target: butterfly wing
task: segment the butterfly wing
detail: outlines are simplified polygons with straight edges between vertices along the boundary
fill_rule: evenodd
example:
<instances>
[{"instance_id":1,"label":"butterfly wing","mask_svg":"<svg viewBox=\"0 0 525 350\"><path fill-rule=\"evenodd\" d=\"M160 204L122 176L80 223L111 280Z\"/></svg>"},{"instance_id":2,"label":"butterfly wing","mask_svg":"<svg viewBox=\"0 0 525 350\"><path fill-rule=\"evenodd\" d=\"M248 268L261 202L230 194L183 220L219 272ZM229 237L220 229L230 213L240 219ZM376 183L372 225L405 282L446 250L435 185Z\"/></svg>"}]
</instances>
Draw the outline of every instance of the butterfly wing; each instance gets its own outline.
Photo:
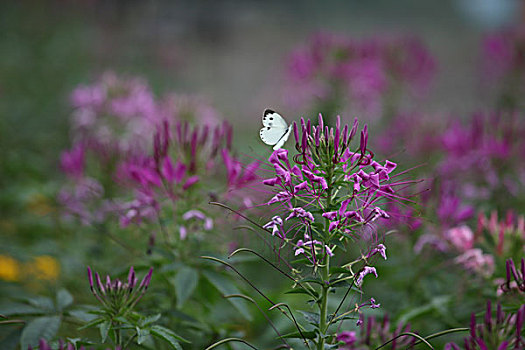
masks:
<instances>
[{"instance_id":1,"label":"butterfly wing","mask_svg":"<svg viewBox=\"0 0 525 350\"><path fill-rule=\"evenodd\" d=\"M263 126L268 127L279 127L283 129L287 129L288 125L282 116L272 110L268 109L266 109L263 114L262 121Z\"/></svg>"},{"instance_id":2,"label":"butterfly wing","mask_svg":"<svg viewBox=\"0 0 525 350\"><path fill-rule=\"evenodd\" d=\"M291 125L287 130L286 132L281 138L274 146L273 149L274 150L280 149L288 139L290 134L292 130L292 129Z\"/></svg>"},{"instance_id":3,"label":"butterfly wing","mask_svg":"<svg viewBox=\"0 0 525 350\"><path fill-rule=\"evenodd\" d=\"M265 144L272 145L272 146L277 144L281 139L288 131L288 128L284 128L275 126L269 127L271 126L267 126L260 129L260 135L261 139Z\"/></svg>"},{"instance_id":4,"label":"butterfly wing","mask_svg":"<svg viewBox=\"0 0 525 350\"><path fill-rule=\"evenodd\" d=\"M289 127L284 118L277 113L269 109L264 111L262 121L264 127L260 129L260 136L262 141L267 144L274 146L273 149L276 150L282 147L288 138L291 131L291 127Z\"/></svg>"}]
</instances>

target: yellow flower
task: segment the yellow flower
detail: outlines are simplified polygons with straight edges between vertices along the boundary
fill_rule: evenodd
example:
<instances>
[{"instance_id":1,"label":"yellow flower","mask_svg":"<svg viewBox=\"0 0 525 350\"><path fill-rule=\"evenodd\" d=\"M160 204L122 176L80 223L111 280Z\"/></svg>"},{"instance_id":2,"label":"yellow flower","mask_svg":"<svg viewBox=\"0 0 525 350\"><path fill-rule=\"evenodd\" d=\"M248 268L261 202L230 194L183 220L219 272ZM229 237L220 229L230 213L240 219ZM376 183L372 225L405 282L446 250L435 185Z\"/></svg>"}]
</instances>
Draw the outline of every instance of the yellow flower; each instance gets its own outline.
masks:
<instances>
[{"instance_id":1,"label":"yellow flower","mask_svg":"<svg viewBox=\"0 0 525 350\"><path fill-rule=\"evenodd\" d=\"M20 277L20 263L13 258L9 256L4 255L0 255L0 279L7 281L18 281Z\"/></svg>"},{"instance_id":2,"label":"yellow flower","mask_svg":"<svg viewBox=\"0 0 525 350\"><path fill-rule=\"evenodd\" d=\"M39 279L44 280L57 280L60 270L60 266L57 260L53 257L46 255L35 257L28 267L29 272L34 275Z\"/></svg>"}]
</instances>

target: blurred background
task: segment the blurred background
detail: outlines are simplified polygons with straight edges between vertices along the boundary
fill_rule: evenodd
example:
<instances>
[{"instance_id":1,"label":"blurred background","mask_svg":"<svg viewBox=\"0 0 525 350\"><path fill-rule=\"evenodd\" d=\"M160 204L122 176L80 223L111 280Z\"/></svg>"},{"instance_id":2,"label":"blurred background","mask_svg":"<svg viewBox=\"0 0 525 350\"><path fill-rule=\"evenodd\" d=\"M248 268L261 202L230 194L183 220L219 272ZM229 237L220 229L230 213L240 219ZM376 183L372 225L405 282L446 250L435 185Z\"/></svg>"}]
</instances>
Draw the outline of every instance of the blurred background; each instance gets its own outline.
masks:
<instances>
[{"instance_id":1,"label":"blurred background","mask_svg":"<svg viewBox=\"0 0 525 350\"><path fill-rule=\"evenodd\" d=\"M106 71L145 78L156 93L171 92L200 95L220 112L224 119L234 122L235 142L252 147L261 147L257 134L261 112L266 108L272 108L282 113L289 121L298 119L301 115L286 103L287 57L294 48L303 44L314 34L321 32L336 33L349 37L360 38L397 34L419 36L436 60L436 74L424 104L425 112L451 113L460 117L490 103L478 90L480 42L485 33L518 23L524 19L523 2L511 0L460 0L428 1L412 0L363 2L359 1L174 1L3 1L0 5L0 152L1 171L0 175L2 235L11 230L10 216L22 210L18 197L28 197L33 188L27 184L45 186L57 171L59 152L69 144L70 93L76 85L90 83Z\"/></svg>"},{"instance_id":2,"label":"blurred background","mask_svg":"<svg viewBox=\"0 0 525 350\"><path fill-rule=\"evenodd\" d=\"M438 2L413 0L364 2L359 1L188 1L4 1L0 6L2 36L0 42L2 57L0 61L2 132L2 158L24 150L52 156L67 143L68 94L76 84L88 82L108 69L118 73L143 76L158 91L171 90L204 95L228 120L241 122L235 126L251 128L255 139L259 116L264 108L272 107L286 115L291 112L283 102L283 88L287 56L292 49L319 31L334 32L357 38L396 33L419 35L437 60L439 70L428 101L428 110L443 110L461 113L471 111L481 101L475 90L480 38L485 32L510 25L522 19L523 9L519 0L447 0Z\"/></svg>"}]
</instances>

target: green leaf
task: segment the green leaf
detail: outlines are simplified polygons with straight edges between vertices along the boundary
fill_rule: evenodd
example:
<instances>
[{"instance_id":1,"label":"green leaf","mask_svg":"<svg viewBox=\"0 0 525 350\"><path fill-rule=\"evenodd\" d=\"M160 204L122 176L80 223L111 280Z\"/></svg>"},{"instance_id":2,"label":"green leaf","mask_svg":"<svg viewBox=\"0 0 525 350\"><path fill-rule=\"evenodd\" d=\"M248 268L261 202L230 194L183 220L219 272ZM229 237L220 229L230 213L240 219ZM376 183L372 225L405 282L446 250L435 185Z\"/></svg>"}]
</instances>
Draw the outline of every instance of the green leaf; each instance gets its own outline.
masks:
<instances>
[{"instance_id":1,"label":"green leaf","mask_svg":"<svg viewBox=\"0 0 525 350\"><path fill-rule=\"evenodd\" d=\"M348 269L340 267L330 267L330 274L341 273L341 274L352 275L352 274Z\"/></svg>"},{"instance_id":2,"label":"green leaf","mask_svg":"<svg viewBox=\"0 0 525 350\"><path fill-rule=\"evenodd\" d=\"M178 341L189 343L189 341L179 336L169 329L166 328L158 325L154 325L150 330L151 334L166 341L171 345L173 349L179 350L183 350L179 343Z\"/></svg>"},{"instance_id":3,"label":"green leaf","mask_svg":"<svg viewBox=\"0 0 525 350\"><path fill-rule=\"evenodd\" d=\"M172 283L174 284L177 298L177 307L181 308L194 291L198 283L199 276L197 271L190 267L183 267L177 274L175 278Z\"/></svg>"},{"instance_id":4,"label":"green leaf","mask_svg":"<svg viewBox=\"0 0 525 350\"><path fill-rule=\"evenodd\" d=\"M74 317L82 321L86 322L90 322L97 318L96 316L89 312L85 310L80 309L77 309L73 310L68 310L67 315Z\"/></svg>"},{"instance_id":5,"label":"green leaf","mask_svg":"<svg viewBox=\"0 0 525 350\"><path fill-rule=\"evenodd\" d=\"M353 283L351 279L349 280L341 280L337 281L337 279L332 279L334 280L330 280L330 287L334 288L338 288L342 287L347 288L351 287L356 288L354 287L353 287Z\"/></svg>"},{"instance_id":6,"label":"green leaf","mask_svg":"<svg viewBox=\"0 0 525 350\"><path fill-rule=\"evenodd\" d=\"M27 349L30 345L34 347L38 345L39 339L43 338L44 339L48 340L54 337L58 331L61 323L61 319L60 316L48 316L44 317L39 317L34 319L28 323L22 332L21 339L20 338L21 345L21 349Z\"/></svg>"},{"instance_id":7,"label":"green leaf","mask_svg":"<svg viewBox=\"0 0 525 350\"><path fill-rule=\"evenodd\" d=\"M289 333L282 336L284 338L297 338L302 339L303 337L306 339L314 339L317 335L318 334L314 331L302 331L302 336L298 331L294 331L296 332Z\"/></svg>"},{"instance_id":8,"label":"green leaf","mask_svg":"<svg viewBox=\"0 0 525 350\"><path fill-rule=\"evenodd\" d=\"M141 328L137 327L136 329L137 333L137 342L139 345L146 341L147 339L150 335L150 330L148 329Z\"/></svg>"},{"instance_id":9,"label":"green leaf","mask_svg":"<svg viewBox=\"0 0 525 350\"><path fill-rule=\"evenodd\" d=\"M401 314L399 318L399 323L406 323L411 320L422 315L430 313L435 310L441 310L446 304L450 302L451 296L437 296L428 303L419 307L411 309Z\"/></svg>"},{"instance_id":10,"label":"green leaf","mask_svg":"<svg viewBox=\"0 0 525 350\"><path fill-rule=\"evenodd\" d=\"M37 296L27 299L26 298L26 302L31 305L46 311L51 312L55 311L55 306L53 302L50 298L41 296Z\"/></svg>"},{"instance_id":11,"label":"green leaf","mask_svg":"<svg viewBox=\"0 0 525 350\"><path fill-rule=\"evenodd\" d=\"M12 303L7 305L2 305L0 308L0 314L6 316L29 315L40 315L44 314L44 310L30 305L18 303Z\"/></svg>"},{"instance_id":12,"label":"green leaf","mask_svg":"<svg viewBox=\"0 0 525 350\"><path fill-rule=\"evenodd\" d=\"M305 278L298 281L298 282L303 283L315 283L320 285L323 286L324 284L322 280L318 278L314 278L310 277L309 278Z\"/></svg>"},{"instance_id":13,"label":"green leaf","mask_svg":"<svg viewBox=\"0 0 525 350\"><path fill-rule=\"evenodd\" d=\"M155 315L146 317L139 320L139 325L142 327L146 326L159 320L161 316L161 314L157 314Z\"/></svg>"},{"instance_id":14,"label":"green leaf","mask_svg":"<svg viewBox=\"0 0 525 350\"><path fill-rule=\"evenodd\" d=\"M57 292L56 299L56 303L58 311L62 311L73 303L73 296L65 289L61 289Z\"/></svg>"},{"instance_id":15,"label":"green leaf","mask_svg":"<svg viewBox=\"0 0 525 350\"><path fill-rule=\"evenodd\" d=\"M224 295L240 294L240 292L235 285L229 281L223 276L217 273L209 271L206 271L202 273L208 280L218 291ZM242 316L248 320L253 320L246 306L243 301L237 298L228 298L228 301L239 311Z\"/></svg>"},{"instance_id":16,"label":"green leaf","mask_svg":"<svg viewBox=\"0 0 525 350\"><path fill-rule=\"evenodd\" d=\"M313 293L316 298L318 297L318 293L317 292L313 290L311 291L307 291L305 288L301 287L297 287L295 288L294 288L284 292L286 294L305 294L311 296L312 296Z\"/></svg>"},{"instance_id":17,"label":"green leaf","mask_svg":"<svg viewBox=\"0 0 525 350\"><path fill-rule=\"evenodd\" d=\"M319 326L320 322L320 316L318 313L314 313L300 310L298 310L304 317L309 323L317 327Z\"/></svg>"},{"instance_id":18,"label":"green leaf","mask_svg":"<svg viewBox=\"0 0 525 350\"><path fill-rule=\"evenodd\" d=\"M96 326L104 322L104 319L100 317L91 321L83 326L78 328L80 330Z\"/></svg>"},{"instance_id":19,"label":"green leaf","mask_svg":"<svg viewBox=\"0 0 525 350\"><path fill-rule=\"evenodd\" d=\"M107 320L104 320L99 326L101 338L101 342L103 343L106 341L109 331L111 327L111 322Z\"/></svg>"}]
</instances>

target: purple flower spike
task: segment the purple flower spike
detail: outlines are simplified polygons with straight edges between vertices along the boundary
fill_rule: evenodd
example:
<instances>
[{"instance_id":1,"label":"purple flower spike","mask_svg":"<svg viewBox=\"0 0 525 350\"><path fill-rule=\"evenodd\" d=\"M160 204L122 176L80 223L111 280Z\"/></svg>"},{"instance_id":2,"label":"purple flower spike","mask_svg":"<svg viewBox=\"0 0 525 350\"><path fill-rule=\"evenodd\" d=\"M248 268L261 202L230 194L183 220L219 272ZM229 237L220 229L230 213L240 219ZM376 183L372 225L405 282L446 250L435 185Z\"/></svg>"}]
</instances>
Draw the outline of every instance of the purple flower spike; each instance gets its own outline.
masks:
<instances>
[{"instance_id":1,"label":"purple flower spike","mask_svg":"<svg viewBox=\"0 0 525 350\"><path fill-rule=\"evenodd\" d=\"M337 156L339 149L339 145L341 133L341 119L339 115L337 115L336 121L336 125L334 137L334 152L336 156L336 162L337 160Z\"/></svg>"},{"instance_id":2,"label":"purple flower spike","mask_svg":"<svg viewBox=\"0 0 525 350\"><path fill-rule=\"evenodd\" d=\"M96 271L95 274L95 279L98 290L103 294L107 293L106 292L102 282L100 276Z\"/></svg>"},{"instance_id":3,"label":"purple flower spike","mask_svg":"<svg viewBox=\"0 0 525 350\"><path fill-rule=\"evenodd\" d=\"M324 121L321 113L319 113L318 118L318 125L321 131L323 130L324 126Z\"/></svg>"},{"instance_id":4,"label":"purple flower spike","mask_svg":"<svg viewBox=\"0 0 525 350\"><path fill-rule=\"evenodd\" d=\"M352 128L349 135L349 141L351 141L357 132L358 126L358 119L356 118L355 117L354 122Z\"/></svg>"},{"instance_id":5,"label":"purple flower spike","mask_svg":"<svg viewBox=\"0 0 525 350\"><path fill-rule=\"evenodd\" d=\"M132 266L129 271L128 276L128 285L130 289L134 288L136 282L135 273L133 266Z\"/></svg>"},{"instance_id":6,"label":"purple flower spike","mask_svg":"<svg viewBox=\"0 0 525 350\"><path fill-rule=\"evenodd\" d=\"M143 289L145 291L148 287L151 280L153 269L154 268L150 268L147 275L144 277L140 284L139 289Z\"/></svg>"},{"instance_id":7,"label":"purple flower spike","mask_svg":"<svg viewBox=\"0 0 525 350\"><path fill-rule=\"evenodd\" d=\"M296 149L299 145L299 132L298 127L296 122L294 121L292 125L294 134L294 136L296 143Z\"/></svg>"},{"instance_id":8,"label":"purple flower spike","mask_svg":"<svg viewBox=\"0 0 525 350\"><path fill-rule=\"evenodd\" d=\"M348 126L346 123L344 127L343 126L342 137L342 143L343 147L346 147L348 136Z\"/></svg>"},{"instance_id":9,"label":"purple flower spike","mask_svg":"<svg viewBox=\"0 0 525 350\"><path fill-rule=\"evenodd\" d=\"M508 349L509 342L507 341L505 341L501 343L497 350L504 350Z\"/></svg>"},{"instance_id":10,"label":"purple flower spike","mask_svg":"<svg viewBox=\"0 0 525 350\"><path fill-rule=\"evenodd\" d=\"M91 269L88 265L87 269L88 275L88 279L91 290L93 291L94 286L93 282L93 278Z\"/></svg>"},{"instance_id":11,"label":"purple flower spike","mask_svg":"<svg viewBox=\"0 0 525 350\"><path fill-rule=\"evenodd\" d=\"M368 138L368 134L367 125L365 125L365 126L361 132L360 146L360 150L363 155L366 154L366 150Z\"/></svg>"},{"instance_id":12,"label":"purple flower spike","mask_svg":"<svg viewBox=\"0 0 525 350\"><path fill-rule=\"evenodd\" d=\"M486 329L490 332L492 329L492 318L491 303L489 299L487 302L487 309L485 315L485 325Z\"/></svg>"},{"instance_id":13,"label":"purple flower spike","mask_svg":"<svg viewBox=\"0 0 525 350\"><path fill-rule=\"evenodd\" d=\"M320 127L316 127L315 132L315 143L316 147L319 147L320 143L320 139L321 131L322 129Z\"/></svg>"}]
</instances>

